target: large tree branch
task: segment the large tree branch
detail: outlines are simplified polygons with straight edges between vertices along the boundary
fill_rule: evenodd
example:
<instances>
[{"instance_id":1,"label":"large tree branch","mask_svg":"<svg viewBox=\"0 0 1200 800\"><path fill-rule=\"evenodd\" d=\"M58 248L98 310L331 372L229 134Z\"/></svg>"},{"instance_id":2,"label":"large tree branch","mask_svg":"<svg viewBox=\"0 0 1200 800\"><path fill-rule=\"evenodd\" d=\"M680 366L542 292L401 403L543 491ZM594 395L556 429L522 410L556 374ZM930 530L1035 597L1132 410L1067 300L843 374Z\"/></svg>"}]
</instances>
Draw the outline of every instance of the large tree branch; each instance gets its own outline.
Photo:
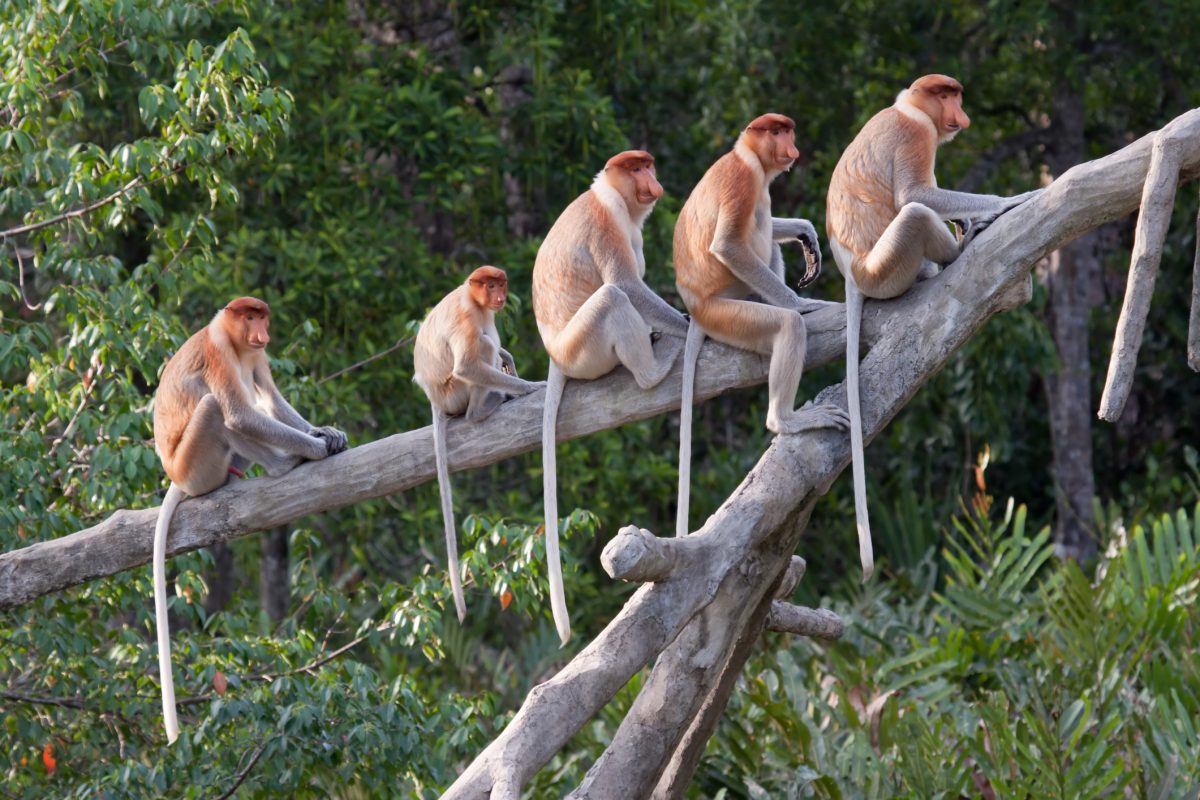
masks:
<instances>
[{"instance_id":1,"label":"large tree branch","mask_svg":"<svg viewBox=\"0 0 1200 800\"><path fill-rule=\"evenodd\" d=\"M402 491L435 478L431 426L371 442L320 462L304 464L284 476L236 482L206 496L183 502L173 518L167 553L171 556L291 522L299 517ZM104 521L83 531L0 555L0 611L49 593L145 564L150 560L157 509L120 510ZM679 364L656 389L642 392L625 369L596 381L567 381L557 431L560 442L679 408L681 371ZM450 421L447 434L450 466L454 471L487 465L539 447L544 393L540 391L504 404L485 424L473 425L460 418ZM702 352L696 382L697 403L731 389L763 383L767 377L768 358L724 346L710 340ZM832 305L806 316L809 324L807 363L817 366L837 359L844 349L844 313L840 305ZM864 323L869 337L880 331L880 315L874 313Z\"/></svg>"},{"instance_id":2,"label":"large tree branch","mask_svg":"<svg viewBox=\"0 0 1200 800\"><path fill-rule=\"evenodd\" d=\"M720 693L721 665L733 656L739 635L717 630L722 625L744 627L752 610L760 608L798 543L813 505L850 460L848 437L830 430L777 438L735 492L685 546L642 549L670 562L666 577L640 588L610 624L553 678L533 688L513 720L446 791L445 798L517 798L523 785L639 670L659 653L663 654L610 745L572 796L582 798L636 798L650 796L709 697ZM1072 168L1036 199L1002 216L945 272L886 305L890 311L882 333L861 366L864 431L872 438L992 315L1025 302L1031 294L1030 269L1038 260L1085 231L1128 214L1138 206L1150 156L1151 135L1106 158ZM1183 140L1180 179L1200 175L1200 109L1175 121ZM845 403L842 384L822 391L820 400ZM726 609L723 618L699 611L709 605ZM611 556L605 563L629 563ZM851 547L851 531L842 534Z\"/></svg>"}]
</instances>

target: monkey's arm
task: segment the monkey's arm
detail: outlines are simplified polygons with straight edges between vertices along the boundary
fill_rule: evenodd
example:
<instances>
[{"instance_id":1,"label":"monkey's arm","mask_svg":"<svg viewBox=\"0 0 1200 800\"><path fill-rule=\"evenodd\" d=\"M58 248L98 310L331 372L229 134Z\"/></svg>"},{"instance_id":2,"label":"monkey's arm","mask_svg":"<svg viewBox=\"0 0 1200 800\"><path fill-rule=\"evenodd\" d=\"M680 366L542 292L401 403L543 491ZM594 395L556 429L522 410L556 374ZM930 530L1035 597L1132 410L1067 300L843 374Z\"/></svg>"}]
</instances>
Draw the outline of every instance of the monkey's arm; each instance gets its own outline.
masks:
<instances>
[{"instance_id":1,"label":"monkey's arm","mask_svg":"<svg viewBox=\"0 0 1200 800\"><path fill-rule=\"evenodd\" d=\"M807 238L815 248L819 243L818 234L812 222L808 220L796 218L778 218L772 217L772 239L777 242Z\"/></svg>"},{"instance_id":2,"label":"monkey's arm","mask_svg":"<svg viewBox=\"0 0 1200 800\"><path fill-rule=\"evenodd\" d=\"M254 380L256 388L266 402L268 414L277 420L292 428L307 433L311 432L315 427L302 417L287 401L278 390L269 369L266 365L258 365L254 370Z\"/></svg>"},{"instance_id":3,"label":"monkey's arm","mask_svg":"<svg viewBox=\"0 0 1200 800\"><path fill-rule=\"evenodd\" d=\"M325 440L307 432L301 431L259 411L248 403L244 397L221 386L213 391L222 411L225 427L238 434L279 449L291 455L296 455L312 460L323 459L328 453Z\"/></svg>"},{"instance_id":4,"label":"monkey's arm","mask_svg":"<svg viewBox=\"0 0 1200 800\"><path fill-rule=\"evenodd\" d=\"M477 387L492 389L508 394L525 395L535 390L539 384L521 379L514 374L509 375L496 368L489 359L484 358L461 337L456 336L451 339L450 346L454 358L453 377Z\"/></svg>"},{"instance_id":5,"label":"monkey's arm","mask_svg":"<svg viewBox=\"0 0 1200 800\"><path fill-rule=\"evenodd\" d=\"M784 308L801 311L800 297L783 282L781 263L777 274L772 268L772 264L765 263L756 255L743 236L733 229L729 215L722 213L719 218L713 241L708 251L731 271L737 278L767 303ZM773 249L773 263L775 256L782 260L781 250L776 244Z\"/></svg>"},{"instance_id":6,"label":"monkey's arm","mask_svg":"<svg viewBox=\"0 0 1200 800\"><path fill-rule=\"evenodd\" d=\"M626 254L613 253L605 257L596 257L596 263L602 279L605 283L614 285L625 293L634 307L647 323L654 329L679 338L686 338L689 322L681 313L655 293L638 275L632 247L628 247Z\"/></svg>"},{"instance_id":7,"label":"monkey's arm","mask_svg":"<svg viewBox=\"0 0 1200 800\"><path fill-rule=\"evenodd\" d=\"M313 426L295 410L281 393L274 382L268 365L264 363L257 366L254 372L254 379L256 386L263 394L267 402L268 414L275 419L290 427L325 441L327 454L331 455L344 451L348 444L348 438L344 432L332 426Z\"/></svg>"}]
</instances>

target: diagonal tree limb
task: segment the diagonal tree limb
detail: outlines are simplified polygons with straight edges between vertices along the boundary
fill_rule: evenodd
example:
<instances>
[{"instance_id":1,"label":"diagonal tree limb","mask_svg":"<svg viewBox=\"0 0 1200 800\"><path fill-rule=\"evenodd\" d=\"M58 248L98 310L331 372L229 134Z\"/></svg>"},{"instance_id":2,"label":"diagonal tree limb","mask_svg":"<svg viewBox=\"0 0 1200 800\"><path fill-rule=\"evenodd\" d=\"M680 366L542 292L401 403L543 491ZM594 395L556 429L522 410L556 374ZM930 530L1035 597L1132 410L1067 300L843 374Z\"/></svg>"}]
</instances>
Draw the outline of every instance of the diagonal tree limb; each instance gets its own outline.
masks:
<instances>
[{"instance_id":1,"label":"diagonal tree limb","mask_svg":"<svg viewBox=\"0 0 1200 800\"><path fill-rule=\"evenodd\" d=\"M502 780L509 796L532 777L627 680L675 638L684 625L702 626L705 618L693 616L725 585L751 607L763 598L765 577L782 572L805 525L789 523L807 511L849 461L848 438L826 430L776 439L736 491L693 538L716 537L744 556L729 564L707 559L674 570L665 581L643 586L593 642L551 679L533 688L515 717L445 793L444 798L487 798ZM1070 169L1036 199L1002 216L945 272L886 305L889 312L882 334L862 365L864 431L873 438L939 368L994 314L1017 306L1031 296L1030 270L1039 259L1086 231L1125 215L1137 207L1149 166L1152 134L1105 158ZM618 788L618 782L606 777L604 785L615 791L602 793L595 775L575 792L577 797L646 797L655 788L641 777L663 773L669 759L656 757L648 768L644 756L665 751L671 757L696 716L656 726L654 698L640 698L609 749L624 756L606 759L605 773L636 772L635 779ZM1200 174L1200 110L1193 110L1172 123L1182 143L1180 178L1189 180ZM654 683L654 692L672 702L692 705L700 691L683 678L671 684ZM702 636L682 639L676 659L728 660L729 653L704 653ZM774 537L777 562L772 571L760 547ZM821 392L820 400L845 402L841 384ZM756 580L726 582L730 571L748 571Z\"/></svg>"},{"instance_id":2,"label":"diagonal tree limb","mask_svg":"<svg viewBox=\"0 0 1200 800\"><path fill-rule=\"evenodd\" d=\"M211 494L182 502L173 520L167 553L171 556L288 523L300 517L403 491L435 478L435 469L430 426L365 444L323 461L304 464L284 476L235 482ZM157 509L119 510L101 523L74 534L0 554L0 612L46 594L143 565L150 560ZM678 409L682 368L678 367L653 391L641 391L625 369L595 381L568 381L557 432L561 442ZM487 422L475 426L462 419L451 420L447 432L450 466L454 471L487 465L537 448L540 443L542 396L540 391L504 404ZM697 375L697 402L733 389L765 382L769 359L709 341L704 347ZM809 324L807 358L813 366L836 361L844 347L844 313L838 303L805 316ZM865 321L874 336L880 329L879 313Z\"/></svg>"},{"instance_id":3,"label":"diagonal tree limb","mask_svg":"<svg viewBox=\"0 0 1200 800\"><path fill-rule=\"evenodd\" d=\"M1109 367L1098 416L1106 421L1115 422L1120 418L1129 395L1158 271L1164 241L1171 217L1179 174L1181 142L1176 139L1173 122L1161 130L1154 138L1150 166L1144 185L1125 297L1114 337Z\"/></svg>"}]
</instances>

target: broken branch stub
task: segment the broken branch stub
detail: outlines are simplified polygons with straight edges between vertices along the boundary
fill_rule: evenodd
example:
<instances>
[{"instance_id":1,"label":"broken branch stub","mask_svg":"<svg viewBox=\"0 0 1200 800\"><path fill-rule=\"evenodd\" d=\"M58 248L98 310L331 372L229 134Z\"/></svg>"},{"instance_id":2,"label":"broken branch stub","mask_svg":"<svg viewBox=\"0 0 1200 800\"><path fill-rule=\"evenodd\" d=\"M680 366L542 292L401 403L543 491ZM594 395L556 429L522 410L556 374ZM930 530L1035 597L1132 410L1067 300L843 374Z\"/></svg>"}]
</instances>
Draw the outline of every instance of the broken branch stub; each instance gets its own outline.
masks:
<instances>
[{"instance_id":1,"label":"broken branch stub","mask_svg":"<svg viewBox=\"0 0 1200 800\"><path fill-rule=\"evenodd\" d=\"M1128 278L1127 289L1114 338L1108 373L1098 416L1108 422L1116 422L1120 417L1129 395L1156 279L1166 233L1170 221L1180 169L1180 144L1173 135L1172 126L1168 125L1156 135L1152 148L1150 165L1143 188L1141 209L1136 227L1135 240Z\"/></svg>"}]
</instances>

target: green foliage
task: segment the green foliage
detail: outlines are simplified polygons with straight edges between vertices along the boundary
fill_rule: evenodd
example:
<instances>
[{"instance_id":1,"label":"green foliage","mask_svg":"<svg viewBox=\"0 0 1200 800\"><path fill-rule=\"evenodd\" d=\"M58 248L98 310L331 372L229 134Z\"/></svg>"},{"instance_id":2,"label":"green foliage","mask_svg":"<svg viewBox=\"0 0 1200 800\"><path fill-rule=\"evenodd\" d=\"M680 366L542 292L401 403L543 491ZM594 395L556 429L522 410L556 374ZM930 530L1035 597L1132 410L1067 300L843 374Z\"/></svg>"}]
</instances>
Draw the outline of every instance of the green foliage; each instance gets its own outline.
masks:
<instances>
[{"instance_id":1,"label":"green foliage","mask_svg":"<svg viewBox=\"0 0 1200 800\"><path fill-rule=\"evenodd\" d=\"M990 791L997 797L1077 798L1084 797L1192 798L1200 788L1200 759L1195 721L1200 710L1200 672L1193 663L1198 641L1193 609L1200 586L1200 548L1195 537L1200 509L1159 517L1146 527L1117 528L1091 579L1072 561L1053 561L1049 529L1027 534L1025 509L1010 502L1001 520L969 516L954 520L955 534L943 553L944 571L927 562L906 577L871 587L853 602L833 605L847 617L848 636L832 646L804 640L778 651L773 646L752 661L716 736L715 755L704 765L695 796L710 796L723 787L729 797L807 797L952 798Z\"/></svg>"}]
</instances>

